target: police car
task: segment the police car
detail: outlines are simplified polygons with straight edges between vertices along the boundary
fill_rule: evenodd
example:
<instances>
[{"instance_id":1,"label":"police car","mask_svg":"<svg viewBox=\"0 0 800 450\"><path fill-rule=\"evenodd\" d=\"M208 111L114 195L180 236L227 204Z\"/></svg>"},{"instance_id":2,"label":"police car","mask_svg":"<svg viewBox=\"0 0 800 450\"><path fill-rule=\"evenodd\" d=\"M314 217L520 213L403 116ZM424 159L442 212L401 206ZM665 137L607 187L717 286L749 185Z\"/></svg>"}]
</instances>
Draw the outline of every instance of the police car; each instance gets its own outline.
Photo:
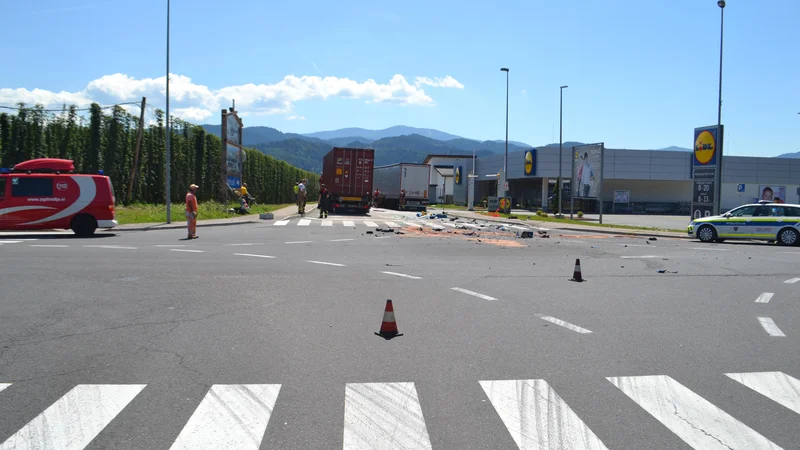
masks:
<instances>
[{"instance_id":1,"label":"police car","mask_svg":"<svg viewBox=\"0 0 800 450\"><path fill-rule=\"evenodd\" d=\"M740 206L721 215L701 218L693 220L687 227L687 234L704 242L722 242L727 239L763 240L777 243L788 246L797 245L800 240L800 205L793 204L774 203L763 201L759 203Z\"/></svg>"}]
</instances>

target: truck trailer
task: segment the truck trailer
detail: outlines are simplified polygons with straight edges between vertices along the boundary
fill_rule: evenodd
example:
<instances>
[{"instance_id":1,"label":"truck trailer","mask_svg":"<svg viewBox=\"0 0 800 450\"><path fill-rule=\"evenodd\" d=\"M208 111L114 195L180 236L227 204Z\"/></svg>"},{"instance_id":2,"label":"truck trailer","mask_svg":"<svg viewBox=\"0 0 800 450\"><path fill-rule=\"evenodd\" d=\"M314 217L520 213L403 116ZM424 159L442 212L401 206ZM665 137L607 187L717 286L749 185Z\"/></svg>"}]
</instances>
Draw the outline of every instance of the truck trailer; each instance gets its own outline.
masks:
<instances>
[{"instance_id":1,"label":"truck trailer","mask_svg":"<svg viewBox=\"0 0 800 450\"><path fill-rule=\"evenodd\" d=\"M404 209L425 210L429 204L428 193L430 178L430 166L423 164L400 163L391 165L374 167L374 185L381 193L381 205L393 209ZM401 190L405 191L404 205L401 205Z\"/></svg>"},{"instance_id":2,"label":"truck trailer","mask_svg":"<svg viewBox=\"0 0 800 450\"><path fill-rule=\"evenodd\" d=\"M373 187L374 149L335 147L323 157L323 172L320 179L320 183L325 185L330 194L330 202L331 212L352 211L365 214L369 212L371 194Z\"/></svg>"}]
</instances>

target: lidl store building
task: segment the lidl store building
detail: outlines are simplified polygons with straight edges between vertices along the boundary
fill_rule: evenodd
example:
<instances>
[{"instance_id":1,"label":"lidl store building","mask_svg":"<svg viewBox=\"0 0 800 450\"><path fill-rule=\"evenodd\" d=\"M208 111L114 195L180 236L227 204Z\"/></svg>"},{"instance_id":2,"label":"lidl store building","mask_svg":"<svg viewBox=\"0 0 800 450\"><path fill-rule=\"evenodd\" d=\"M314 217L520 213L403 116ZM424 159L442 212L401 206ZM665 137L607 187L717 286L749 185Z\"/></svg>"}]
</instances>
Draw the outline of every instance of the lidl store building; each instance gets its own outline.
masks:
<instances>
[{"instance_id":1,"label":"lidl store building","mask_svg":"<svg viewBox=\"0 0 800 450\"><path fill-rule=\"evenodd\" d=\"M693 192L692 175L693 153L688 151L605 149L602 163L602 191L604 213L619 212L662 214L689 214ZM780 200L786 203L800 203L800 159L724 156L722 166L721 207L722 211L761 199L767 186L775 199L784 196ZM552 195L559 172L559 149L555 146L508 153L508 172L509 194L515 207L547 209L548 199ZM458 204L466 204L468 179L473 163L471 155L442 156L430 155L425 162L431 166L431 201L435 201L444 194L444 200ZM504 154L475 159L475 203L480 203L484 196L493 196L497 193L498 175L503 169ZM561 172L565 182L565 191L570 192L569 181L574 151L572 147L563 147ZM628 204L614 204L615 191L628 191ZM594 212L598 207L597 201L576 205L586 212ZM532 162L526 171L525 157L529 151ZM569 197L566 192L564 210L568 211Z\"/></svg>"}]
</instances>

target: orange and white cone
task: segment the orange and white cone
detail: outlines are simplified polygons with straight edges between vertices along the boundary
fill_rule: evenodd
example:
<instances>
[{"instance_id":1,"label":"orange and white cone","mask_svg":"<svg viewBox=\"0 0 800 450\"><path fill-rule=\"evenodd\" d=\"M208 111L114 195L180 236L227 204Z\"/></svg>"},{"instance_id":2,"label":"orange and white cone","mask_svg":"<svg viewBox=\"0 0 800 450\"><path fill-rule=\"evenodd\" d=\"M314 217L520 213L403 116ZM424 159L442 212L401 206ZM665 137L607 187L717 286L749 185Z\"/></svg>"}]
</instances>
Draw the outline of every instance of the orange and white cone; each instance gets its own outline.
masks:
<instances>
[{"instance_id":1,"label":"orange and white cone","mask_svg":"<svg viewBox=\"0 0 800 450\"><path fill-rule=\"evenodd\" d=\"M584 281L582 277L581 269L580 264L580 260L576 259L574 271L573 278L570 279L570 281L580 282Z\"/></svg>"},{"instance_id":2,"label":"orange and white cone","mask_svg":"<svg viewBox=\"0 0 800 450\"><path fill-rule=\"evenodd\" d=\"M403 334L398 333L398 329L395 320L392 302L390 299L386 301L386 305L382 323L381 326L380 331L375 333L375 334L388 340L398 336L402 336Z\"/></svg>"}]
</instances>

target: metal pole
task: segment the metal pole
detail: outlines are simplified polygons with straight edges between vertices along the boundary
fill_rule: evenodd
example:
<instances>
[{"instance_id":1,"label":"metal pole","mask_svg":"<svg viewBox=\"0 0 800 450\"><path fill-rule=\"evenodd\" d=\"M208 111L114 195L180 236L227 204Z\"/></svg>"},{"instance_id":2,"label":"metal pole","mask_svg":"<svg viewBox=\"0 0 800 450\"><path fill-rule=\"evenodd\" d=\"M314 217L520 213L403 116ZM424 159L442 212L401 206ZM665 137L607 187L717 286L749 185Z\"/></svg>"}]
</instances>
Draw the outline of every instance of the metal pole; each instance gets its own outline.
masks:
<instances>
[{"instance_id":1,"label":"metal pole","mask_svg":"<svg viewBox=\"0 0 800 450\"><path fill-rule=\"evenodd\" d=\"M170 178L171 166L170 135L171 134L170 127L169 91L169 45L170 23L170 0L167 0L167 46L166 69L166 164L165 168L166 176L166 222L171 224L171 182Z\"/></svg>"},{"instance_id":2,"label":"metal pole","mask_svg":"<svg viewBox=\"0 0 800 450\"><path fill-rule=\"evenodd\" d=\"M506 72L507 76L506 104L505 144L504 158L503 175L503 196L506 197L508 196L508 192L505 186L508 180L507 175L508 149L508 130L509 96L509 68L503 68L500 70Z\"/></svg>"},{"instance_id":3,"label":"metal pole","mask_svg":"<svg viewBox=\"0 0 800 450\"><path fill-rule=\"evenodd\" d=\"M723 156L722 154L723 150L724 138L721 128L722 88L723 49L724 13L724 8L727 3L723 0L717 2L721 11L720 34L720 51L719 74L718 118L717 129L717 134L716 141L718 155L717 168L715 176L715 201L713 211L713 215L719 215L721 206L721 192Z\"/></svg>"},{"instance_id":4,"label":"metal pole","mask_svg":"<svg viewBox=\"0 0 800 450\"><path fill-rule=\"evenodd\" d=\"M563 194L562 161L563 153L562 145L563 137L563 89L569 86L560 86L560 122L559 145L559 171L558 186L559 190L558 195L558 215L559 217L563 216L562 212Z\"/></svg>"}]
</instances>

